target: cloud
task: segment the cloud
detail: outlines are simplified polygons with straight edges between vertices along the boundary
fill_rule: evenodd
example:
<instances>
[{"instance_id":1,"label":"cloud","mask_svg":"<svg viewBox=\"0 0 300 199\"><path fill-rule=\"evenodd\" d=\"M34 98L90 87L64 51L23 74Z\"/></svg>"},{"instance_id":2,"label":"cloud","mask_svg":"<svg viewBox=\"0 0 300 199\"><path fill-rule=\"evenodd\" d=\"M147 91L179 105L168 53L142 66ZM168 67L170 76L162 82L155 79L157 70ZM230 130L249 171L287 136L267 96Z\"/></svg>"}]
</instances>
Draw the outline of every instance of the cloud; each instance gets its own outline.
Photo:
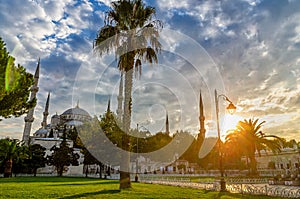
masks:
<instances>
[{"instance_id":1,"label":"cloud","mask_svg":"<svg viewBox=\"0 0 300 199\"><path fill-rule=\"evenodd\" d=\"M168 10L179 8L186 8L184 9L190 8L191 4L194 3L192 0L184 0L179 2L175 0L160 0L162 1L158 1L157 3L160 9L170 9Z\"/></svg>"},{"instance_id":2,"label":"cloud","mask_svg":"<svg viewBox=\"0 0 300 199\"><path fill-rule=\"evenodd\" d=\"M181 121L187 129L194 133L198 132L198 93L201 88L204 99L206 118L209 124L214 122L214 88L227 95L238 107L238 114L246 118L255 116L266 120L265 130L299 139L296 113L299 114L300 98L300 61L299 57L300 39L300 5L298 1L267 1L253 0L233 1L164 0L160 1L146 1L146 4L156 7L157 13L156 17L163 21L165 29L169 28L187 36L183 38L175 34L161 36L167 47L159 57L159 65L151 68L144 64L143 74L140 80L134 80L134 96L136 101L134 122L155 120L160 130L164 124L164 106L168 111L172 131L182 128ZM85 86L81 91L84 96L96 91L90 89L96 87L97 108L92 107L83 100L80 104L91 112L95 111L98 115L105 110L108 96L116 97L118 89L119 72L112 57L103 57L94 62L91 58L92 45L98 30L102 27L105 13L109 8L111 0L81 1L25 1L21 4L15 0L1 2L0 9L4 12L0 12L0 35L7 44L8 49L29 72L34 72L37 59L41 57L41 74L39 86L38 103L35 113L34 131L39 127L47 92L51 90L50 114L61 113L72 106L72 101L77 100L73 93L76 78L81 75ZM21 136L23 119L1 121L1 135L5 135L10 131ZM207 133L213 136L216 125L207 125ZM192 45L185 43L188 36L196 42ZM112 98L112 107L116 109L116 99ZM80 68L86 68L87 72L80 75ZM196 49L204 47L202 54ZM13 8L15 14L7 12ZM98 77L102 81L95 81ZM181 56L186 51L185 57ZM203 56L204 51L207 56Z\"/></svg>"},{"instance_id":3,"label":"cloud","mask_svg":"<svg viewBox=\"0 0 300 199\"><path fill-rule=\"evenodd\" d=\"M103 3L108 6L109 6L112 4L110 3L114 1L112 0L95 0L102 3Z\"/></svg>"}]
</instances>

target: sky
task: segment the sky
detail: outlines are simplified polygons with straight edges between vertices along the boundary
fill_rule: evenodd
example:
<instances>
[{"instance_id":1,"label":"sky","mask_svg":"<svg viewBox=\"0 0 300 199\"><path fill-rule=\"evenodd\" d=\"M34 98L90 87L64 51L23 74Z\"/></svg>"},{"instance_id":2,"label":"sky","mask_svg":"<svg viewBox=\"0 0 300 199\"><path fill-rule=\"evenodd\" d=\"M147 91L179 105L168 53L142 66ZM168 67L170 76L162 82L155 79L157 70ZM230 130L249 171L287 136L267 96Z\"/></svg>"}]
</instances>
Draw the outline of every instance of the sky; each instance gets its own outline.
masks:
<instances>
[{"instance_id":1,"label":"sky","mask_svg":"<svg viewBox=\"0 0 300 199\"><path fill-rule=\"evenodd\" d=\"M275 1L271 0L214 0L210 1L194 0L144 0L145 4L156 8L156 18L162 21L164 27L160 34L160 40L163 45L158 64L143 64L142 76L133 80L133 95L132 128L139 124L153 133L164 130L165 116L169 114L170 131L184 130L196 135L199 131L199 93L201 89L204 104L206 136L216 136L216 124L214 94L215 89L221 94L225 95L238 107L235 115L228 115L225 109L228 104L220 96L219 101L222 135L223 138L227 130L234 128L238 120L256 118L266 122L262 129L264 133L281 136L287 139L300 140L300 131L299 127L300 111L300 1L292 0ZM28 72L34 73L39 57L41 62L39 89L31 134L41 127L42 115L48 92L51 92L48 122L55 113L61 114L66 110L75 106L78 100L80 107L86 110L92 115L102 115L106 109L108 99L111 98L111 110L116 111L120 73L116 67L114 53L98 57L93 50L93 42L104 23L105 14L110 8L110 0L25 0L20 4L19 0L1 1L0 8L0 35L6 43L8 51L16 58L16 62L24 66ZM6 119L0 122L0 137L22 138L24 124L24 116L17 118Z\"/></svg>"}]
</instances>

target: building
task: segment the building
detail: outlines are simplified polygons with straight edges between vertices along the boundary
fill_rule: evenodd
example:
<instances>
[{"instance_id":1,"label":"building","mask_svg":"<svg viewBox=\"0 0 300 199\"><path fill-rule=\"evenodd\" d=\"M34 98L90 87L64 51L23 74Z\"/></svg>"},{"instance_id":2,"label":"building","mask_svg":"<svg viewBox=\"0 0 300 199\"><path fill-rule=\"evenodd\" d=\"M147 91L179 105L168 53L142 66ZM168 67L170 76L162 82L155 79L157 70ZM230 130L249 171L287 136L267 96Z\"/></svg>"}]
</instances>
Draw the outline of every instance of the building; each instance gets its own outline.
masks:
<instances>
[{"instance_id":1,"label":"building","mask_svg":"<svg viewBox=\"0 0 300 199\"><path fill-rule=\"evenodd\" d=\"M77 104L74 108L70 108L65 111L60 115L56 114L51 117L51 122L48 124L46 123L47 119L47 113L46 115L49 105L49 98L50 94L48 96L45 108L43 121L41 126L30 138L31 141L37 138L57 138L61 137L63 132L63 128L65 127L68 129L74 128L76 126L81 125L86 121L88 121L92 119L88 112L83 109L79 107L79 101Z\"/></svg>"},{"instance_id":2,"label":"building","mask_svg":"<svg viewBox=\"0 0 300 199\"><path fill-rule=\"evenodd\" d=\"M287 147L282 149L281 152L277 153L273 153L272 151L261 151L261 155L260 157L257 153L256 156L257 164L257 168L261 175L271 176L275 176L282 175L288 177L292 176L296 176L300 174L300 150L297 145L293 145L295 146L292 148Z\"/></svg>"},{"instance_id":3,"label":"building","mask_svg":"<svg viewBox=\"0 0 300 199\"><path fill-rule=\"evenodd\" d=\"M48 112L50 100L50 94L49 92L47 99L45 107L45 111L43 113L43 119L40 128L32 135L34 136L29 136L29 140L30 144L38 144L46 148L46 156L52 154L51 148L54 146L59 146L62 141L62 139L64 128L66 128L67 132L71 129L75 128L75 126L82 125L84 122L92 119L88 112L83 109L79 107L79 101L76 106L76 107L68 109L59 115L57 113L51 117L51 121L48 125L47 120ZM84 170L83 163L84 157L79 148L73 148L75 152L79 155L79 166L72 166L66 167L65 174L72 175L79 175L83 174L83 168ZM46 167L38 169L38 173L52 174L56 172L54 166L46 166ZM73 147L73 140L67 140L70 147Z\"/></svg>"},{"instance_id":4,"label":"building","mask_svg":"<svg viewBox=\"0 0 300 199\"><path fill-rule=\"evenodd\" d=\"M62 136L65 128L68 130L72 129L77 126L82 125L86 121L88 121L92 119L88 112L83 109L79 107L79 101L75 107L67 109L63 113L59 114L54 114L51 118L50 123L48 123L49 110L50 102L50 93L48 93L47 99L45 104L45 108L43 114L43 118L41 123L41 127L31 135L31 126L34 119L33 115L34 113L34 108L31 109L28 114L25 118L25 124L23 136L23 140L27 143L34 144L39 144L46 148L46 155L50 155L51 151L50 149L54 146L59 146L62 140ZM138 172L145 172L154 171L162 167L162 164L157 162L152 161L144 157L140 156L137 161L139 163L138 168ZM203 109L202 95L200 91L199 108L200 115L199 120L200 124L200 128L197 140L199 144L199 148L202 143L205 136L204 120L205 120ZM121 74L120 80L118 100L117 117L121 120L123 113L122 107L123 101L123 83L123 75ZM39 59L35 75L35 81L34 85L31 90L31 99L35 98L38 91L38 85L40 66L40 61ZM72 173L83 174L83 170L82 166L84 157L77 148L73 149L77 151L80 156L80 165L75 172L71 171L70 166L67 172ZM54 172L53 166L39 169L39 173L50 173ZM169 121L169 117L167 113L166 116L165 133L169 135L170 134ZM132 163L132 167L133 171L137 171L136 164L136 159ZM73 147L73 142L70 140L68 140L70 146ZM192 167L186 164L186 169L191 168ZM108 104L108 109L110 109L110 104ZM177 168L176 171L180 171Z\"/></svg>"}]
</instances>

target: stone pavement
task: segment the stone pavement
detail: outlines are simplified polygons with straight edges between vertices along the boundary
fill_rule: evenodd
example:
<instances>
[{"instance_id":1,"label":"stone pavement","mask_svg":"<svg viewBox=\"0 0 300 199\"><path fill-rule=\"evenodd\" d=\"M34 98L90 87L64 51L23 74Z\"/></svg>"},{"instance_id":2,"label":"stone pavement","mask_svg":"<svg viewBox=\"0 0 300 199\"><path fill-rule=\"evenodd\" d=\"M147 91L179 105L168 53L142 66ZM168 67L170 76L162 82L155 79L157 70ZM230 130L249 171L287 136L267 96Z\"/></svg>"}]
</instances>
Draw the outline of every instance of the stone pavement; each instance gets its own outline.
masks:
<instances>
[{"instance_id":1,"label":"stone pavement","mask_svg":"<svg viewBox=\"0 0 300 199\"><path fill-rule=\"evenodd\" d=\"M239 184L227 183L226 186L227 191L234 193L238 193L256 195L264 195L281 197L286 198L300 198L300 187L298 186L288 186L280 185L258 184ZM200 189L210 190L215 191L219 191L220 187L218 183L207 183L184 181L176 181L172 180L168 181L160 180L143 180L140 182L155 184L159 184L173 186L186 187Z\"/></svg>"}]
</instances>

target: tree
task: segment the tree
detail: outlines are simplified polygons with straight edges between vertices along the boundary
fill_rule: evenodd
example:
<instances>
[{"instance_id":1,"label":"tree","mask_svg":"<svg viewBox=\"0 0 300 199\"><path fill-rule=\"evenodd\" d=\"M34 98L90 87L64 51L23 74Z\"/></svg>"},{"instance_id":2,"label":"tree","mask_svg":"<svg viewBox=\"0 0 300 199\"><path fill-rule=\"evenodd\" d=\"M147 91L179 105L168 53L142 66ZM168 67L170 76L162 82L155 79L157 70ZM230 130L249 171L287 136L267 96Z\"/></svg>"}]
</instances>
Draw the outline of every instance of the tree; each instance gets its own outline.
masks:
<instances>
[{"instance_id":1,"label":"tree","mask_svg":"<svg viewBox=\"0 0 300 199\"><path fill-rule=\"evenodd\" d=\"M14 64L15 58L9 55L5 46L6 46L0 36L0 117L9 118L13 116L18 117L28 112L28 110L34 106L36 101L35 98L33 101L29 101L30 87L34 84L33 74L27 73L24 67L18 64L17 66Z\"/></svg>"},{"instance_id":2,"label":"tree","mask_svg":"<svg viewBox=\"0 0 300 199\"><path fill-rule=\"evenodd\" d=\"M102 171L104 167L103 163L102 163L98 160L85 148L84 149L83 147L82 152L84 155L84 162L83 160L85 170L84 171L87 178L88 176L88 165L92 165L94 164L98 165L100 169L99 174L99 178L102 178Z\"/></svg>"},{"instance_id":3,"label":"tree","mask_svg":"<svg viewBox=\"0 0 300 199\"><path fill-rule=\"evenodd\" d=\"M120 0L111 3L112 5L112 10L108 11L104 22L104 26L100 30L95 41L95 49L99 54L100 56L105 53L115 50L115 53L118 60L118 67L120 71L125 72L125 95L124 104L123 127L126 134L122 137L122 144L128 151L129 138L127 135L130 128L131 118L131 114L133 69L141 75L141 71L142 62L148 62L150 63L157 62L157 52L159 52L161 48L160 42L158 41L159 31L162 27L160 20L152 20L152 18L155 13L155 8L143 4L142 0ZM120 189L129 188L131 187L129 169L129 153L127 156L122 158L120 178Z\"/></svg>"},{"instance_id":4,"label":"tree","mask_svg":"<svg viewBox=\"0 0 300 199\"><path fill-rule=\"evenodd\" d=\"M78 163L79 155L75 153L74 152L73 148L70 148L66 138L66 127L64 127L63 138L62 142L61 142L59 147L58 147L55 145L49 150L54 152L49 156L47 156L47 160L49 164L55 166L57 171L58 176L62 176L65 166L69 166L71 165L76 166L80 165Z\"/></svg>"},{"instance_id":5,"label":"tree","mask_svg":"<svg viewBox=\"0 0 300 199\"><path fill-rule=\"evenodd\" d=\"M295 149L300 148L299 142L298 144L295 139L287 140L283 138L282 141L283 139L283 148L297 148Z\"/></svg>"},{"instance_id":6,"label":"tree","mask_svg":"<svg viewBox=\"0 0 300 199\"><path fill-rule=\"evenodd\" d=\"M100 119L99 124L101 128L105 134L107 138L109 138L110 141L117 146L120 147L125 150L129 148L124 148L124 146L122 146L122 138L127 135L126 134L120 127L118 124L117 118L114 114L114 113L109 110L107 110L107 112L102 116L100 116Z\"/></svg>"},{"instance_id":7,"label":"tree","mask_svg":"<svg viewBox=\"0 0 300 199\"><path fill-rule=\"evenodd\" d=\"M200 167L204 168L205 169L218 169L219 167L219 161L218 161L220 156L218 144L220 143L218 143L220 140L218 139L213 137L209 137L206 142L213 147L208 154L204 157L200 159L199 163ZM216 139L217 140L217 144L216 141Z\"/></svg>"},{"instance_id":8,"label":"tree","mask_svg":"<svg viewBox=\"0 0 300 199\"><path fill-rule=\"evenodd\" d=\"M32 174L33 173L36 177L37 169L41 167L45 167L46 161L47 160L45 157L46 152L46 148L38 144L32 144L34 145L29 145L28 150L28 154L27 165L31 170Z\"/></svg>"},{"instance_id":9,"label":"tree","mask_svg":"<svg viewBox=\"0 0 300 199\"><path fill-rule=\"evenodd\" d=\"M198 154L200 149L199 145L201 146L198 141L199 140L193 139L193 141L187 150L181 155L180 159L183 159L189 161L191 163L199 163L199 159Z\"/></svg>"},{"instance_id":10,"label":"tree","mask_svg":"<svg viewBox=\"0 0 300 199\"><path fill-rule=\"evenodd\" d=\"M277 136L271 135L266 135L260 130L265 121L258 123L259 119L253 119L245 120L243 121L239 121L237 126L235 130L230 133L226 136L226 142L235 142L237 150L243 151L242 152L250 162L250 175L257 175L257 167L256 169L257 163L255 157L256 151L260 157L260 151L269 149L275 152L280 152L281 146L281 138Z\"/></svg>"},{"instance_id":11,"label":"tree","mask_svg":"<svg viewBox=\"0 0 300 199\"><path fill-rule=\"evenodd\" d=\"M1 139L0 142L0 161L3 161L4 165L4 177L10 177L12 176L12 172L13 164L14 160L17 160L23 157L24 153L23 154L24 149L22 146L20 141L16 139L13 139L7 138L5 139Z\"/></svg>"},{"instance_id":12,"label":"tree","mask_svg":"<svg viewBox=\"0 0 300 199\"><path fill-rule=\"evenodd\" d=\"M82 148L84 147L82 141L81 141L77 131L76 127L72 128L68 130L67 138L73 141L73 147L76 148Z\"/></svg>"},{"instance_id":13,"label":"tree","mask_svg":"<svg viewBox=\"0 0 300 199\"><path fill-rule=\"evenodd\" d=\"M238 140L238 134L233 134L232 136L231 134L231 139L226 140L225 143L222 143L223 147L222 148L224 158L224 168L233 169L245 169L245 165L242 160L242 156L244 155L242 150L237 150L237 148L239 149L244 147L242 146L241 146Z\"/></svg>"},{"instance_id":14,"label":"tree","mask_svg":"<svg viewBox=\"0 0 300 199\"><path fill-rule=\"evenodd\" d=\"M13 159L12 170L12 174L13 172L16 177L18 175L16 174L23 172L25 165L25 163L28 158L28 148L25 144L24 142L19 142L19 145L16 147L18 148L16 152L16 154Z\"/></svg>"}]
</instances>

